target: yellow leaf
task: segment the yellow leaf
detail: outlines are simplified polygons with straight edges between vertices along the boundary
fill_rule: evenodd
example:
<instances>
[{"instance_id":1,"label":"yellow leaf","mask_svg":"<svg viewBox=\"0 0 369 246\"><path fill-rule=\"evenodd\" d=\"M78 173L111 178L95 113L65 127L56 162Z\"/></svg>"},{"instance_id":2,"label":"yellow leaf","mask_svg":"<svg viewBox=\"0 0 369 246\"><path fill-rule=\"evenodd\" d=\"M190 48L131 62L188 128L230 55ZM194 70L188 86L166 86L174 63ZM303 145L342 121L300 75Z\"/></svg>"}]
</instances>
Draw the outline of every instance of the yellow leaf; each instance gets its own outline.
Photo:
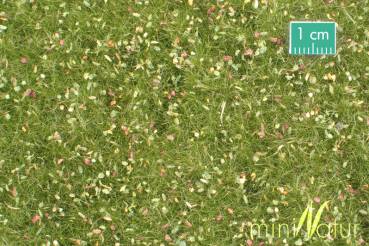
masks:
<instances>
[{"instance_id":1,"label":"yellow leaf","mask_svg":"<svg viewBox=\"0 0 369 246\"><path fill-rule=\"evenodd\" d=\"M193 4L193 0L188 0L188 3L191 7Z\"/></svg>"}]
</instances>

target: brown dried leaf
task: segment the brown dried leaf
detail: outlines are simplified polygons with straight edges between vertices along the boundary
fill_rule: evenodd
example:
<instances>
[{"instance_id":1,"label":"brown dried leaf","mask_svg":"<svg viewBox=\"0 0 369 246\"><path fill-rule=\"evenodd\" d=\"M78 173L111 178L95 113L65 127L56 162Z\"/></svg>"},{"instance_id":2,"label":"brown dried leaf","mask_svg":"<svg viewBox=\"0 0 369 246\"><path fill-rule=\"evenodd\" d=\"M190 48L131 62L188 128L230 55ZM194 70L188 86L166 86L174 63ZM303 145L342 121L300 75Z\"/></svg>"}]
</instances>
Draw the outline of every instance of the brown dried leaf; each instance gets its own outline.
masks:
<instances>
[{"instance_id":1,"label":"brown dried leaf","mask_svg":"<svg viewBox=\"0 0 369 246\"><path fill-rule=\"evenodd\" d=\"M344 201L345 200L345 196L343 192L340 192L338 196L338 198L340 201Z\"/></svg>"},{"instance_id":2,"label":"brown dried leaf","mask_svg":"<svg viewBox=\"0 0 369 246\"><path fill-rule=\"evenodd\" d=\"M144 208L142 211L142 215L145 216L147 216L149 211L147 208Z\"/></svg>"},{"instance_id":3,"label":"brown dried leaf","mask_svg":"<svg viewBox=\"0 0 369 246\"><path fill-rule=\"evenodd\" d=\"M160 176L163 177L166 175L166 170L163 168L161 168L160 171Z\"/></svg>"},{"instance_id":4,"label":"brown dried leaf","mask_svg":"<svg viewBox=\"0 0 369 246\"><path fill-rule=\"evenodd\" d=\"M270 40L273 44L278 45L283 45L284 42L282 38L276 37L271 37Z\"/></svg>"},{"instance_id":5,"label":"brown dried leaf","mask_svg":"<svg viewBox=\"0 0 369 246\"><path fill-rule=\"evenodd\" d=\"M16 187L14 187L9 191L12 196L15 197L17 196L17 192Z\"/></svg>"},{"instance_id":6,"label":"brown dried leaf","mask_svg":"<svg viewBox=\"0 0 369 246\"><path fill-rule=\"evenodd\" d=\"M252 57L254 55L254 51L250 48L248 48L244 51L244 55L247 57Z\"/></svg>"},{"instance_id":7,"label":"brown dried leaf","mask_svg":"<svg viewBox=\"0 0 369 246\"><path fill-rule=\"evenodd\" d=\"M185 220L184 223L186 227L191 228L192 226L192 225L189 221Z\"/></svg>"},{"instance_id":8,"label":"brown dried leaf","mask_svg":"<svg viewBox=\"0 0 369 246\"><path fill-rule=\"evenodd\" d=\"M109 39L109 41L108 39L106 43L107 47L112 48L116 47L115 46L115 44L113 40Z\"/></svg>"},{"instance_id":9,"label":"brown dried leaf","mask_svg":"<svg viewBox=\"0 0 369 246\"><path fill-rule=\"evenodd\" d=\"M354 189L351 185L347 185L346 189L350 194L355 195L358 193L358 190Z\"/></svg>"},{"instance_id":10,"label":"brown dried leaf","mask_svg":"<svg viewBox=\"0 0 369 246\"><path fill-rule=\"evenodd\" d=\"M258 133L257 133L260 139L264 139L265 137L265 127L263 123L262 123L260 127L260 129Z\"/></svg>"}]
</instances>

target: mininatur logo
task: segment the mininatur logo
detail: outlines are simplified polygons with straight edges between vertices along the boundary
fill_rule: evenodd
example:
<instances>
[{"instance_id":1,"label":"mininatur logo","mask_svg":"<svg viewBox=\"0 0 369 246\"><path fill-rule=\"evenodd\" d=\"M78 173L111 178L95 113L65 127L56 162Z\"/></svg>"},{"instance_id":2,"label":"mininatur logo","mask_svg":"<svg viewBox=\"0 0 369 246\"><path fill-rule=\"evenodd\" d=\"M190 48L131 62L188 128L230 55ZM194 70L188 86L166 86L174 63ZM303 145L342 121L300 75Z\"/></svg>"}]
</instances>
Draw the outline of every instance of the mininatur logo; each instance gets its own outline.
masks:
<instances>
[{"instance_id":1,"label":"mininatur logo","mask_svg":"<svg viewBox=\"0 0 369 246\"><path fill-rule=\"evenodd\" d=\"M270 224L266 223L249 223L249 236L251 239L258 238L300 238L302 237L306 240L310 240L314 237L316 238L329 239L331 240L353 238L357 236L359 224L345 223L337 223L336 219L332 222L324 223L320 222L324 211L329 210L329 201L322 203L317 210L313 206L313 202L310 201L300 217L297 224L295 223L290 224L286 223L274 223ZM302 229L306 228L306 231ZM305 223L306 227L304 227Z\"/></svg>"}]
</instances>

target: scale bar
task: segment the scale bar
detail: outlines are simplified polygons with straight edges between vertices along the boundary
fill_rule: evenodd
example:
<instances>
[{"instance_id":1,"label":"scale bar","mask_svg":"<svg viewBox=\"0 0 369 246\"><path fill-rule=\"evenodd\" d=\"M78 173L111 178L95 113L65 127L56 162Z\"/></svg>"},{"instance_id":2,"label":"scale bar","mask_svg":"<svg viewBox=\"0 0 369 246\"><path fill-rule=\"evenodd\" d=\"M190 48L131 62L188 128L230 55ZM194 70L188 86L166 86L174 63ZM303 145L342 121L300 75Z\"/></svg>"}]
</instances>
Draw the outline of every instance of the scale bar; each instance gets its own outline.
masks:
<instances>
[{"instance_id":1,"label":"scale bar","mask_svg":"<svg viewBox=\"0 0 369 246\"><path fill-rule=\"evenodd\" d=\"M289 54L300 55L327 55L334 54L333 51L334 48L328 47L316 47L315 43L312 43L312 47L302 47L304 46L298 47L291 47L291 53Z\"/></svg>"}]
</instances>

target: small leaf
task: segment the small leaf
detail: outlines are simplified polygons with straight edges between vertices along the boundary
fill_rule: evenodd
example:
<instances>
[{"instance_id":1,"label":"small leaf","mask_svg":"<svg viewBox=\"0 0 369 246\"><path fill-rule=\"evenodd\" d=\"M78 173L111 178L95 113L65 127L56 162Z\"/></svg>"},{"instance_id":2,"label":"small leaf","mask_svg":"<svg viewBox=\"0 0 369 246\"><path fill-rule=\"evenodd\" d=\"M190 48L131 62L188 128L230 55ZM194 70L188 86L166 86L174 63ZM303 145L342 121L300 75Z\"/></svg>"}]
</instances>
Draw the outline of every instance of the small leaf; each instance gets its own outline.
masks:
<instances>
[{"instance_id":1,"label":"small leaf","mask_svg":"<svg viewBox=\"0 0 369 246\"><path fill-rule=\"evenodd\" d=\"M257 9L259 5L259 1L258 0L254 0L252 4L253 8L256 9Z\"/></svg>"},{"instance_id":2,"label":"small leaf","mask_svg":"<svg viewBox=\"0 0 369 246\"><path fill-rule=\"evenodd\" d=\"M83 3L85 6L89 8L90 6L91 8L91 5L89 1L85 0L83 2Z\"/></svg>"},{"instance_id":3,"label":"small leaf","mask_svg":"<svg viewBox=\"0 0 369 246\"><path fill-rule=\"evenodd\" d=\"M2 25L0 25L0 33L6 30L8 28L6 26Z\"/></svg>"}]
</instances>

